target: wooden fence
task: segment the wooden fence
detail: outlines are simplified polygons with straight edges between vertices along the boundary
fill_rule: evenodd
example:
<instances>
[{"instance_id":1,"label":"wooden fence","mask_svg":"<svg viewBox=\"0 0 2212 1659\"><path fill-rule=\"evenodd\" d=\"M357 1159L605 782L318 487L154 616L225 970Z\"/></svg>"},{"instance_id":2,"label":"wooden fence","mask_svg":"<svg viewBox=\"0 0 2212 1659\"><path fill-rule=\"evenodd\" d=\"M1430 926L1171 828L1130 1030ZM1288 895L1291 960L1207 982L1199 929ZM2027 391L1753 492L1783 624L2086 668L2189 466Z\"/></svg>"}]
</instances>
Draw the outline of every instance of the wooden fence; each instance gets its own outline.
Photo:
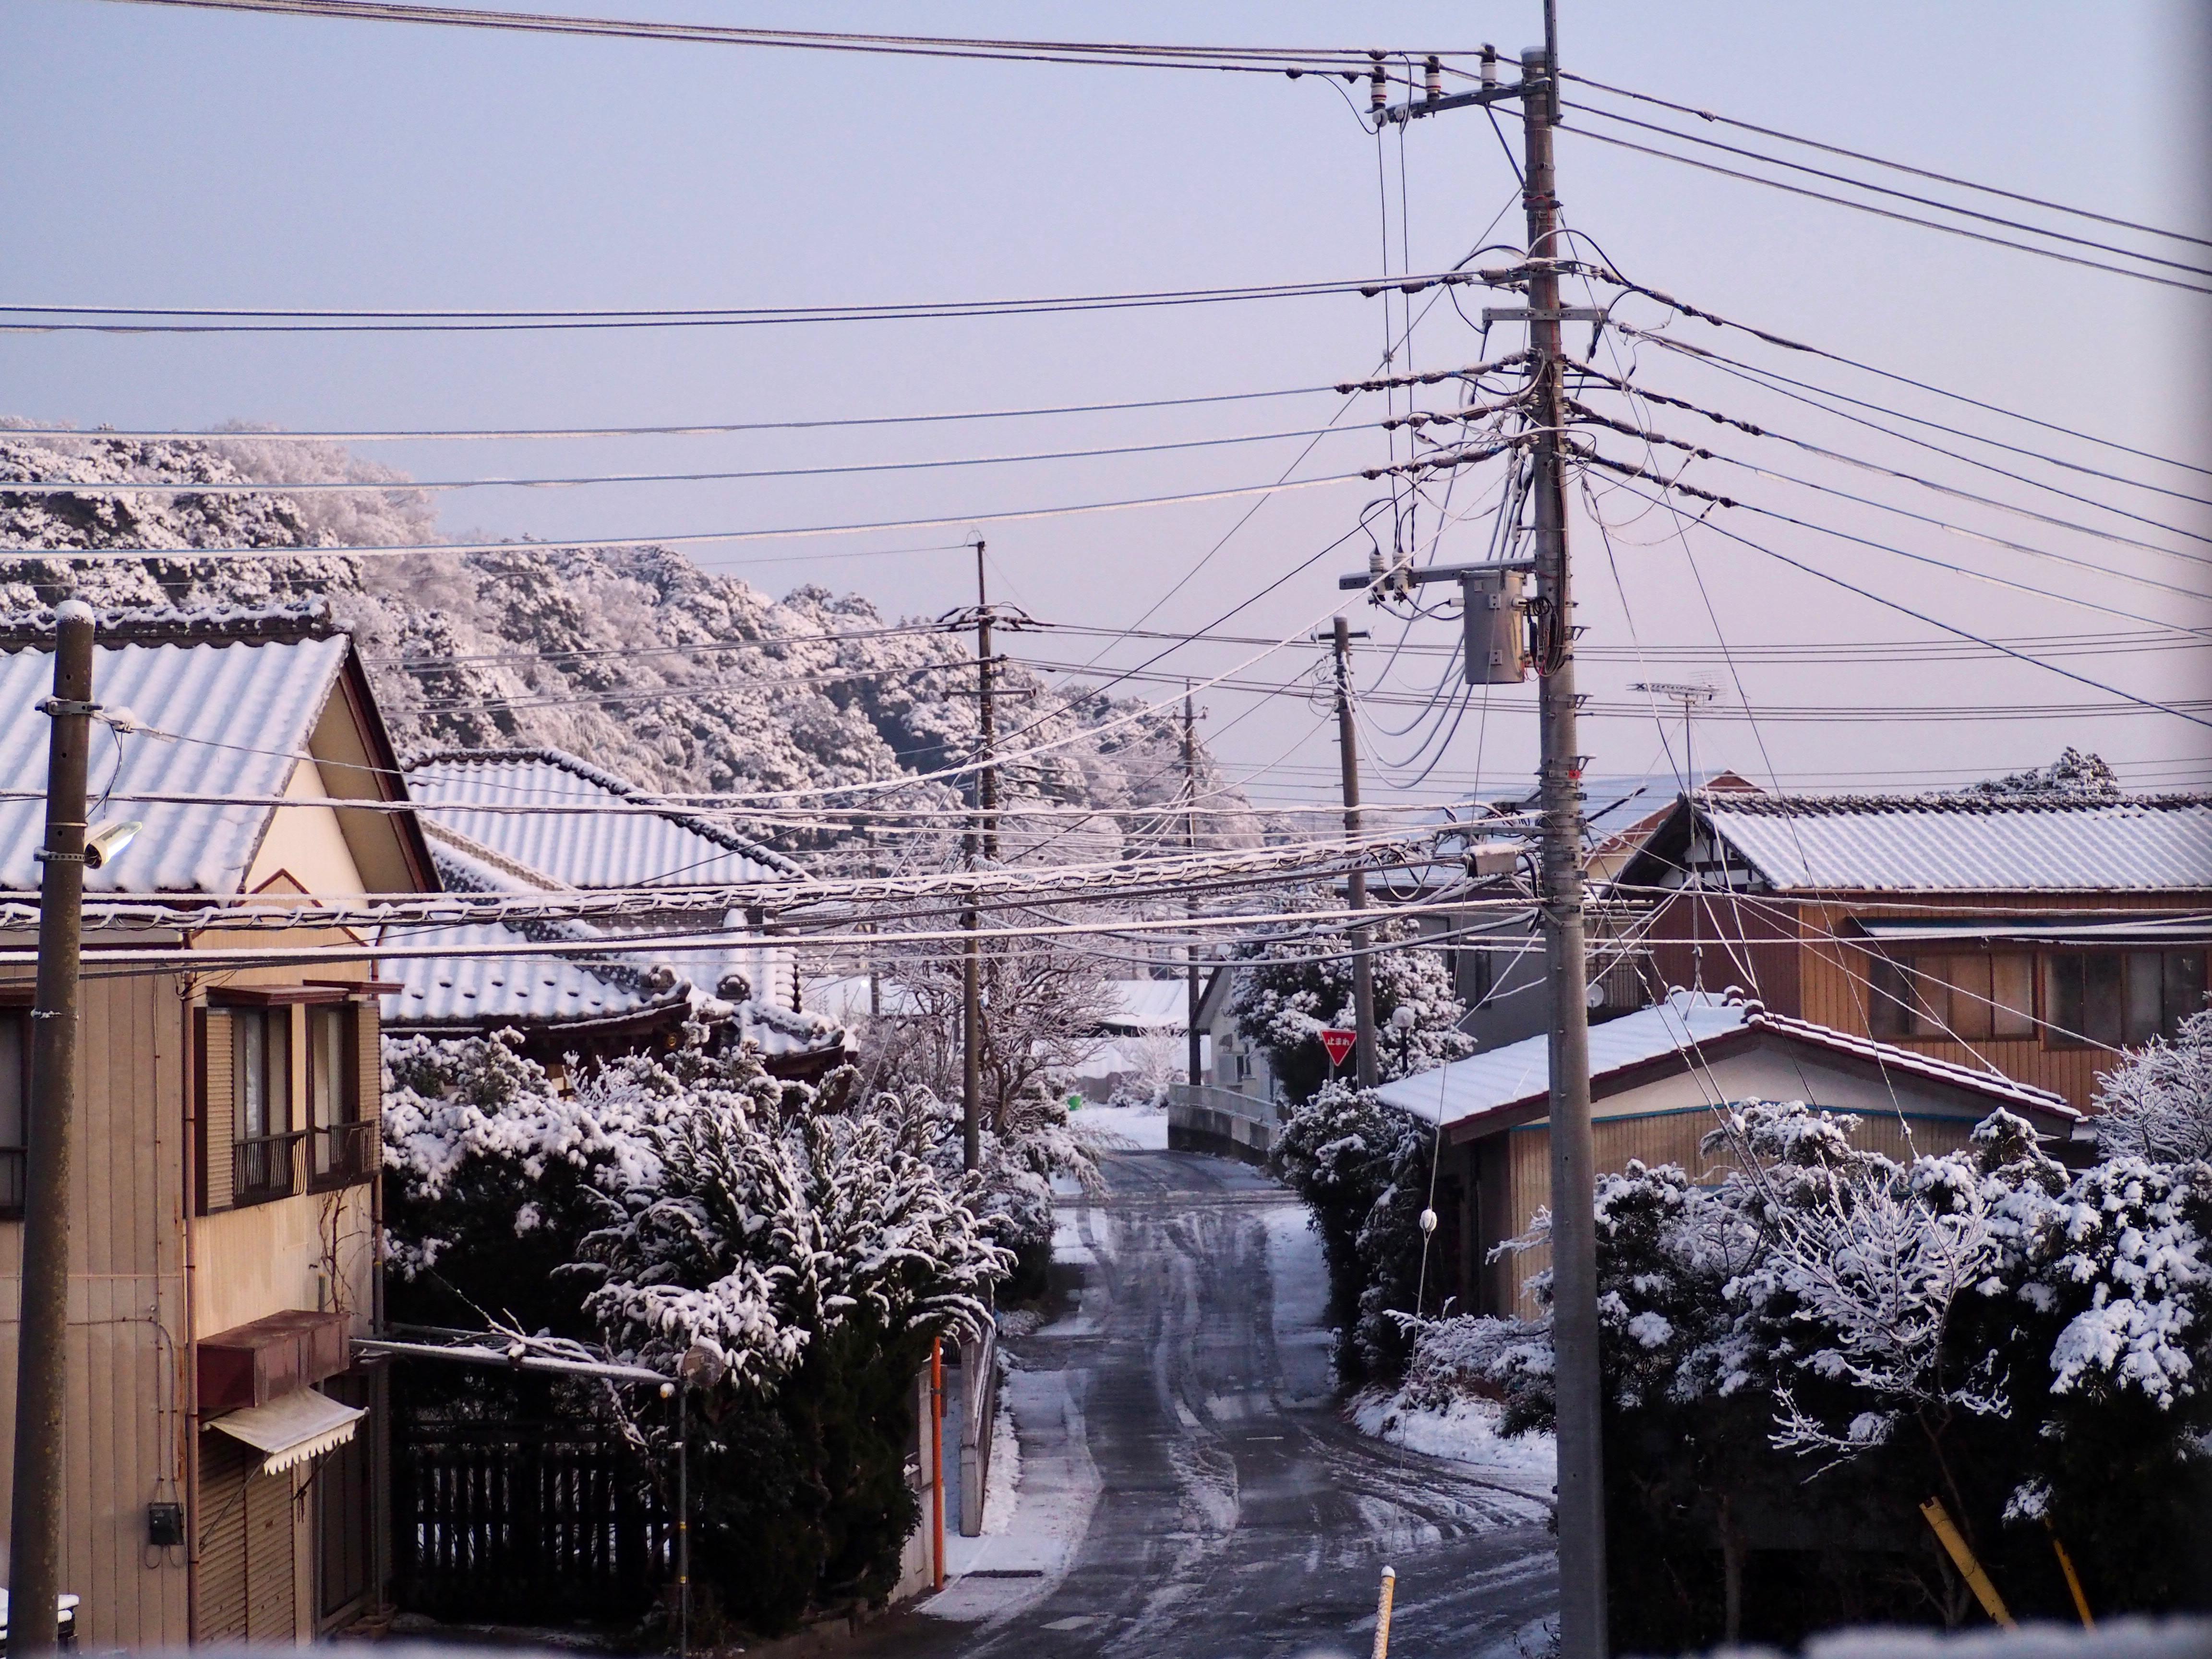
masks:
<instances>
[{"instance_id":1,"label":"wooden fence","mask_svg":"<svg viewBox=\"0 0 2212 1659\"><path fill-rule=\"evenodd\" d=\"M395 1423L392 1458L395 1597L401 1607L434 1618L539 1625L579 1620L625 1621L641 1616L672 1579L673 1518L643 1456L617 1436L588 1428L534 1423L406 1421Z\"/></svg>"}]
</instances>

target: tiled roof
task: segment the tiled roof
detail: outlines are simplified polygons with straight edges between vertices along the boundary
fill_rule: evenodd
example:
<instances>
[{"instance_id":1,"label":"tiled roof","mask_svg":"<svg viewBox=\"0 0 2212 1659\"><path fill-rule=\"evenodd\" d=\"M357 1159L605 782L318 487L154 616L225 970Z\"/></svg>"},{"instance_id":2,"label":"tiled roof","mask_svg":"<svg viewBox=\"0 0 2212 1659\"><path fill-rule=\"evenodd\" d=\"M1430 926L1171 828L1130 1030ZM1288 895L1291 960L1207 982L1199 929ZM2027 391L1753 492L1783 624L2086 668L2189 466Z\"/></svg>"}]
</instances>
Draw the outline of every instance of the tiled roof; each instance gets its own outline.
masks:
<instances>
[{"instance_id":1,"label":"tiled roof","mask_svg":"<svg viewBox=\"0 0 2212 1659\"><path fill-rule=\"evenodd\" d=\"M775 1006L774 1000L791 978L791 947L744 934L742 915L721 920L732 936L726 945L656 951L650 941L609 941L590 955L516 955L532 943L599 944L594 927L576 920L473 925L407 933L408 944L482 949L483 957L385 959L403 988L383 998L383 1019L395 1027L444 1026L482 1030L505 1025L561 1025L690 1006L715 1019L732 1018L768 1057L828 1052L845 1046L846 1034L836 1019ZM524 890L526 884L442 842L432 842L432 854L442 884L448 890L471 892Z\"/></svg>"},{"instance_id":2,"label":"tiled roof","mask_svg":"<svg viewBox=\"0 0 2212 1659\"><path fill-rule=\"evenodd\" d=\"M657 989L650 973L613 971L603 963L557 957L496 954L521 949L529 942L523 933L501 924L490 923L443 929L410 931L408 943L483 949L484 957L388 959L384 966L403 988L382 997L382 1019L388 1024L489 1026L501 1024L550 1024L609 1018L685 1003L692 988L672 974L661 977Z\"/></svg>"},{"instance_id":3,"label":"tiled roof","mask_svg":"<svg viewBox=\"0 0 2212 1659\"><path fill-rule=\"evenodd\" d=\"M1885 1068L1984 1094L1997 1105L2071 1120L2079 1115L2058 1095L1995 1073L1976 1070L1795 1018L1770 1013L1756 1002L1712 1000L1678 991L1661 1004L1589 1028L1589 1070L1594 1085L1616 1073L1679 1054L1748 1030L1760 1031L1878 1062ZM1441 1109L1445 1126L1502 1109L1542 1102L1549 1090L1548 1035L1540 1035L1379 1086L1377 1096L1385 1103L1431 1123Z\"/></svg>"},{"instance_id":4,"label":"tiled roof","mask_svg":"<svg viewBox=\"0 0 2212 1659\"><path fill-rule=\"evenodd\" d=\"M1139 1031L1183 1031L1187 1025L1188 990L1184 980L1110 980L1105 988L1111 1007L1104 1023L1110 1028Z\"/></svg>"},{"instance_id":5,"label":"tiled roof","mask_svg":"<svg viewBox=\"0 0 2212 1659\"><path fill-rule=\"evenodd\" d=\"M783 855L697 817L678 811L611 812L592 809L643 799L642 792L575 757L550 750L480 750L441 751L410 763L407 775L408 791L432 824L449 828L501 857L540 872L557 884L583 889L629 887L654 883L715 885L784 879L801 872ZM577 811L524 813L489 810L501 805L568 805Z\"/></svg>"},{"instance_id":6,"label":"tiled roof","mask_svg":"<svg viewBox=\"0 0 2212 1659\"><path fill-rule=\"evenodd\" d=\"M94 645L94 699L111 709L127 708L148 730L115 737L109 727L96 728L89 775L93 793L118 786L134 792L264 797L282 794L346 661L350 642L339 636L234 642ZM85 876L88 893L225 895L239 891L275 808L134 802L101 816L137 817L146 827L122 856ZM44 647L27 646L0 653L0 788L22 794L0 800L0 890L27 891L40 884L34 852L42 842L49 724L34 706L52 692L51 632Z\"/></svg>"},{"instance_id":7,"label":"tiled roof","mask_svg":"<svg viewBox=\"0 0 2212 1659\"><path fill-rule=\"evenodd\" d=\"M1701 793L1698 803L1710 824L1777 889L1914 892L2081 890L2147 892L2212 889L2212 796L2141 796L2114 799L1954 795L1814 798Z\"/></svg>"}]
</instances>

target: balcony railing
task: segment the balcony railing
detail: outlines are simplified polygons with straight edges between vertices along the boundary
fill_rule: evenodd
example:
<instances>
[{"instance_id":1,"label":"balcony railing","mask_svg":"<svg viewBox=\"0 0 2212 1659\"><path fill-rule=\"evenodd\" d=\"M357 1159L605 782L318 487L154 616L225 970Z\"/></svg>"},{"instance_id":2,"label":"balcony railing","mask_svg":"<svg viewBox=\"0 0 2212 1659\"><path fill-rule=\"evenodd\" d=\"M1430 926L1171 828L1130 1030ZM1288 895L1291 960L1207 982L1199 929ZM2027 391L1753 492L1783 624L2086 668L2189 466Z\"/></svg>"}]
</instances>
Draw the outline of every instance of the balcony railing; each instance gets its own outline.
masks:
<instances>
[{"instance_id":1,"label":"balcony railing","mask_svg":"<svg viewBox=\"0 0 2212 1659\"><path fill-rule=\"evenodd\" d=\"M375 1120L331 1124L309 1132L309 1156L312 1181L317 1187L349 1184L373 1174L379 1166L380 1148Z\"/></svg>"},{"instance_id":2,"label":"balcony railing","mask_svg":"<svg viewBox=\"0 0 2212 1659\"><path fill-rule=\"evenodd\" d=\"M241 1203L287 1196L301 1189L296 1149L308 1138L306 1130L238 1139L234 1148L234 1193L235 1200Z\"/></svg>"}]
</instances>

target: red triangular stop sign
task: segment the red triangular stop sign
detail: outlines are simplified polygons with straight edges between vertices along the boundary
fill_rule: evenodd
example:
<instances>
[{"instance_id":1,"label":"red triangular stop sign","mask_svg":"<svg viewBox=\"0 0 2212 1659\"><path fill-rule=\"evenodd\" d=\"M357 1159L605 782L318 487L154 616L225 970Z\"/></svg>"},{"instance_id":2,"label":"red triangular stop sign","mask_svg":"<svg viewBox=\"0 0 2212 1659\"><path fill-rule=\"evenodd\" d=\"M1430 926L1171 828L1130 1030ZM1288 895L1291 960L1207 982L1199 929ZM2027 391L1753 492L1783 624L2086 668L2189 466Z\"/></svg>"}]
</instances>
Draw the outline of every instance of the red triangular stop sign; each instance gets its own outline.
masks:
<instances>
[{"instance_id":1,"label":"red triangular stop sign","mask_svg":"<svg viewBox=\"0 0 2212 1659\"><path fill-rule=\"evenodd\" d=\"M1320 1037L1333 1067L1341 1066L1356 1044L1356 1034L1353 1030L1329 1028L1321 1030Z\"/></svg>"}]
</instances>

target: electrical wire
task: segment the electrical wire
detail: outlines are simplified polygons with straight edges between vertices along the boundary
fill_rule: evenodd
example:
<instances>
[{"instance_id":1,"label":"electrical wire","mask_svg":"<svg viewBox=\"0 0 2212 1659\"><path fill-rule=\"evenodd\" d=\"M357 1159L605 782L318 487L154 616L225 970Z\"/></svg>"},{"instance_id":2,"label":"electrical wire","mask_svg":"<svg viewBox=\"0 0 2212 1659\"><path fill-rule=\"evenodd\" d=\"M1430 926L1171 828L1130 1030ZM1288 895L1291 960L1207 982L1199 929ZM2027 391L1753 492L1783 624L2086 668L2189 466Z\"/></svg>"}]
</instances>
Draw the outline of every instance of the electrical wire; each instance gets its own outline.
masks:
<instances>
[{"instance_id":1,"label":"electrical wire","mask_svg":"<svg viewBox=\"0 0 2212 1659\"><path fill-rule=\"evenodd\" d=\"M2044 258L2200 295L2212 295L2212 286L2131 269L1913 216L1674 153L1585 128L1563 128L1594 141L1706 172L1890 220L1986 244L2036 255Z\"/></svg>"},{"instance_id":2,"label":"electrical wire","mask_svg":"<svg viewBox=\"0 0 2212 1659\"><path fill-rule=\"evenodd\" d=\"M1641 295L1682 315L1745 333L1767 344L1826 360L1886 380L2082 441L2174 468L2212 477L2212 467L2181 460L2063 425L1963 394L1721 315L1622 276L1615 268L1590 270L1587 274L1604 283ZM1625 332L1698 356L1718 356L1668 337L1613 324Z\"/></svg>"},{"instance_id":3,"label":"electrical wire","mask_svg":"<svg viewBox=\"0 0 2212 1659\"><path fill-rule=\"evenodd\" d=\"M757 422L592 428L569 428L265 430L248 428L226 430L26 428L7 434L15 439L65 439L99 443L148 441L368 443L386 442L563 440L714 435L866 427L914 425L1122 412L1276 399L1346 391L1343 386L1319 386L1265 391L1034 407Z\"/></svg>"},{"instance_id":4,"label":"electrical wire","mask_svg":"<svg viewBox=\"0 0 2212 1659\"><path fill-rule=\"evenodd\" d=\"M1687 142L1849 186L2012 229L2201 276L2212 277L2211 269L1987 213L1842 174L1587 105L1570 104L1564 106L1680 141Z\"/></svg>"},{"instance_id":5,"label":"electrical wire","mask_svg":"<svg viewBox=\"0 0 2212 1659\"><path fill-rule=\"evenodd\" d=\"M1756 125L1634 90L1609 85L1573 72L1559 70L1560 78L1586 85L1601 92L1654 105L1720 125L1939 182L2113 226L2212 248L2212 239L2170 230L1930 170Z\"/></svg>"},{"instance_id":6,"label":"electrical wire","mask_svg":"<svg viewBox=\"0 0 2212 1659\"><path fill-rule=\"evenodd\" d=\"M441 493L486 488L568 489L592 485L724 482L923 471L965 467L1036 463L1195 450L1334 435L1361 435L1368 427L1333 427L1056 451L896 462L849 463L819 466L677 472L585 475L554 477L509 477L395 482L330 481L279 483L259 482L84 482L46 479L0 482L0 494L31 496L90 495L387 495L407 492Z\"/></svg>"},{"instance_id":7,"label":"electrical wire","mask_svg":"<svg viewBox=\"0 0 2212 1659\"><path fill-rule=\"evenodd\" d=\"M1372 299L1391 288L1409 294L1433 287L1494 286L1511 273L1455 270L1435 273L1220 288L945 302L924 301L816 307L506 310L150 307L0 302L0 332L88 332L130 334L405 333L534 331L630 328L736 327L855 321L942 320L1018 315L1057 314L1357 295ZM165 0L130 0L134 3L162 3Z\"/></svg>"}]
</instances>

